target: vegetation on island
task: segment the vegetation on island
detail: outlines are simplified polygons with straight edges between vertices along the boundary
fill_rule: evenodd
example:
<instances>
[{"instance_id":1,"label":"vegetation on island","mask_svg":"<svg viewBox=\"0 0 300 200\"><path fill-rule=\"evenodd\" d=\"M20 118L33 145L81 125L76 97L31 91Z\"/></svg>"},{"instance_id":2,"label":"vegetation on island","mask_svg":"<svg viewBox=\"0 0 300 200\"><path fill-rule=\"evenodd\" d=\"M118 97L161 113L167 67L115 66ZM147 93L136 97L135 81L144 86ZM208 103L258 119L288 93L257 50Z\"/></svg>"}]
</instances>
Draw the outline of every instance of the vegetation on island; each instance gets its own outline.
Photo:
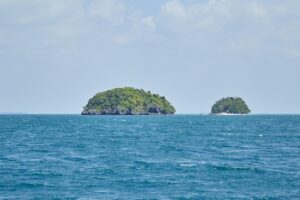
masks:
<instances>
[{"instance_id":1,"label":"vegetation on island","mask_svg":"<svg viewBox=\"0 0 300 200\"><path fill-rule=\"evenodd\" d=\"M219 100L212 106L211 113L214 114L221 114L223 113L228 114L247 114L251 112L250 110L243 99L239 97L233 98L235 97L226 97L228 98L223 98Z\"/></svg>"},{"instance_id":2,"label":"vegetation on island","mask_svg":"<svg viewBox=\"0 0 300 200\"><path fill-rule=\"evenodd\" d=\"M175 108L167 100L164 96L160 96L157 94L153 94L149 91L147 92L142 89L137 89L130 87L125 87L123 88L117 88L109 90L104 92L100 92L90 99L82 112L82 115L138 115L161 114L175 114Z\"/></svg>"}]
</instances>

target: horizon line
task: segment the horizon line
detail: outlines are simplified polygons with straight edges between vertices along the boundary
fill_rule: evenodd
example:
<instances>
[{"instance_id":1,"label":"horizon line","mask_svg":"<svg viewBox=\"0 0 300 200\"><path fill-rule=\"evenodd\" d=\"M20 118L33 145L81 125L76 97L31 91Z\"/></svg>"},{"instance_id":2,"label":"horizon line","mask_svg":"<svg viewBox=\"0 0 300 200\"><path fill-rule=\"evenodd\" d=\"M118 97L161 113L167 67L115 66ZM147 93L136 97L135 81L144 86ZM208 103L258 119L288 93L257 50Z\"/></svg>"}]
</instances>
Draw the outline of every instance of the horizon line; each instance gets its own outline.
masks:
<instances>
[{"instance_id":1,"label":"horizon line","mask_svg":"<svg viewBox=\"0 0 300 200\"><path fill-rule=\"evenodd\" d=\"M38 113L20 112L0 112L0 115L81 115L81 113ZM247 115L300 115L300 113L250 113L248 114L244 114ZM211 115L211 113L175 113L171 115ZM125 115L106 115L107 116L127 116ZM134 115L127 115L129 116L136 116ZM102 115L102 116L106 116L104 115ZM135 115L138 116L140 115Z\"/></svg>"}]
</instances>

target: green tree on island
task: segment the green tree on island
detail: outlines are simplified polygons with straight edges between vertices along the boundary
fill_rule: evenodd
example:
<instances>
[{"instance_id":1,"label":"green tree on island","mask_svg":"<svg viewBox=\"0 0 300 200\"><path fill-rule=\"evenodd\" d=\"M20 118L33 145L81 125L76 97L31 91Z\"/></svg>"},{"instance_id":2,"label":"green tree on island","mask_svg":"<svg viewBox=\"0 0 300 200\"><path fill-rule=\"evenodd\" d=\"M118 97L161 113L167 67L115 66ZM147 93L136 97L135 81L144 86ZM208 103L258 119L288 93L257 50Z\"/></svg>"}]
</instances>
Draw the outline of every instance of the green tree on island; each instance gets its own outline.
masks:
<instances>
[{"instance_id":1,"label":"green tree on island","mask_svg":"<svg viewBox=\"0 0 300 200\"><path fill-rule=\"evenodd\" d=\"M103 92L97 94L89 100L87 105L84 108L82 115L137 115L160 114L175 114L175 109L166 99L166 98L157 94L152 94L150 91L146 92L141 89L137 89L130 87L126 87L122 88L117 88Z\"/></svg>"},{"instance_id":2,"label":"green tree on island","mask_svg":"<svg viewBox=\"0 0 300 200\"><path fill-rule=\"evenodd\" d=\"M239 97L226 97L228 98L223 98L219 100L212 106L211 113L214 114L219 114L223 113L230 114L247 114L251 112L250 110L243 99Z\"/></svg>"}]
</instances>

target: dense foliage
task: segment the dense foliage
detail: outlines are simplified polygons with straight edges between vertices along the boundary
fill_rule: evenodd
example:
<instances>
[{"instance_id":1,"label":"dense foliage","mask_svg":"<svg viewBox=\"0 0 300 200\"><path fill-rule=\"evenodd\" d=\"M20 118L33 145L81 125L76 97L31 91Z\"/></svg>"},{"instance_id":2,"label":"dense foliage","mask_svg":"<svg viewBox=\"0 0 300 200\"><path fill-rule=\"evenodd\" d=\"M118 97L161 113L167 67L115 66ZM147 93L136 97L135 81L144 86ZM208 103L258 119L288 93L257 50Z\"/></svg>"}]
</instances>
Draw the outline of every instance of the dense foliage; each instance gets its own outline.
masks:
<instances>
[{"instance_id":1,"label":"dense foliage","mask_svg":"<svg viewBox=\"0 0 300 200\"><path fill-rule=\"evenodd\" d=\"M159 114L175 114L175 108L167 101L165 97L150 93L143 90L136 89L129 87L125 87L123 88L117 88L103 92L97 94L89 100L82 113L84 115L94 115L99 114L106 115L104 114L117 115L136 115Z\"/></svg>"},{"instance_id":2,"label":"dense foliage","mask_svg":"<svg viewBox=\"0 0 300 200\"><path fill-rule=\"evenodd\" d=\"M223 98L217 101L212 107L212 108L211 112L214 114L222 113L235 114L247 114L251 112L250 110L243 99L238 97L237 98L231 97L226 97L228 98Z\"/></svg>"}]
</instances>

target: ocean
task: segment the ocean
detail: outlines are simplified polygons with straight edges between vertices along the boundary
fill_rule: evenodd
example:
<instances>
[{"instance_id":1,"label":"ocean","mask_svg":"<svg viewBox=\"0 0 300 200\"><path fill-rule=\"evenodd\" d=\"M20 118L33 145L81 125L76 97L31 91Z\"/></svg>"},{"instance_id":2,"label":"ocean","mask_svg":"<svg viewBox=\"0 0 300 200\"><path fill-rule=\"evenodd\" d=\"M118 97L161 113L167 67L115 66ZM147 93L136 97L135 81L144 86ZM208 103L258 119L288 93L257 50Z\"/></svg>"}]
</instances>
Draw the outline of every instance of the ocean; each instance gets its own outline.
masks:
<instances>
[{"instance_id":1,"label":"ocean","mask_svg":"<svg viewBox=\"0 0 300 200\"><path fill-rule=\"evenodd\" d=\"M0 115L0 199L182 199L300 199L300 115L258 115L236 116L185 115L163 116L91 116L69 115Z\"/></svg>"}]
</instances>

